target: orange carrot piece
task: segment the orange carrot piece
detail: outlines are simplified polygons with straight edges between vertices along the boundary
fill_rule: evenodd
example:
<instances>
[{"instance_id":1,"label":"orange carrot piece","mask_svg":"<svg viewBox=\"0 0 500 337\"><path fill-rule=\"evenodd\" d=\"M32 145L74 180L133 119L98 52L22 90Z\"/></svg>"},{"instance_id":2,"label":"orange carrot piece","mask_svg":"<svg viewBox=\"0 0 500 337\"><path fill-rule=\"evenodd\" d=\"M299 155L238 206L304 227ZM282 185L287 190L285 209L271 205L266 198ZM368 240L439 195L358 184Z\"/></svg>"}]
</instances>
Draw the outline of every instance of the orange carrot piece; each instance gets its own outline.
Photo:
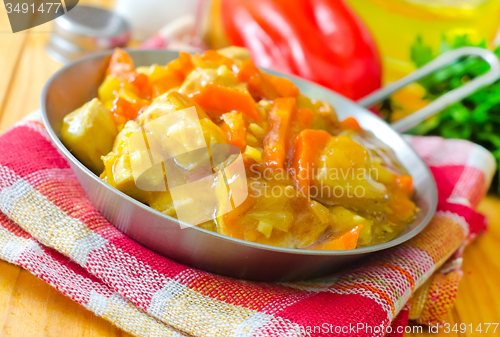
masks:
<instances>
[{"instance_id":1,"label":"orange carrot piece","mask_svg":"<svg viewBox=\"0 0 500 337\"><path fill-rule=\"evenodd\" d=\"M210 63L212 63L218 66L225 65L230 69L232 69L234 62L233 60L221 54L214 50L208 50L202 54L200 58L205 62Z\"/></svg>"},{"instance_id":2,"label":"orange carrot piece","mask_svg":"<svg viewBox=\"0 0 500 337\"><path fill-rule=\"evenodd\" d=\"M357 132L359 132L363 131L363 130L356 119L353 117L349 117L344 120L345 121L340 122L340 127L345 130L351 129Z\"/></svg>"},{"instance_id":3,"label":"orange carrot piece","mask_svg":"<svg viewBox=\"0 0 500 337\"><path fill-rule=\"evenodd\" d=\"M305 127L303 128L310 128L312 124L315 117L315 115L313 111L312 111L308 108L302 108L297 110L296 119L299 122Z\"/></svg>"},{"instance_id":4,"label":"orange carrot piece","mask_svg":"<svg viewBox=\"0 0 500 337\"><path fill-rule=\"evenodd\" d=\"M290 173L294 179L297 188L306 194L309 190L310 183L316 164L321 152L332 137L328 132L321 130L304 129L298 136L295 142L292 160L289 169Z\"/></svg>"},{"instance_id":5,"label":"orange carrot piece","mask_svg":"<svg viewBox=\"0 0 500 337\"><path fill-rule=\"evenodd\" d=\"M291 135L293 137L297 136L301 131L310 128L315 117L315 114L308 108L300 108L302 109L297 109L292 118Z\"/></svg>"},{"instance_id":6,"label":"orange carrot piece","mask_svg":"<svg viewBox=\"0 0 500 337\"><path fill-rule=\"evenodd\" d=\"M180 52L179 58L175 60L174 60L167 64L167 69L173 71L178 74L184 79L187 77L192 70L194 70L194 66L191 57L191 55L185 52Z\"/></svg>"},{"instance_id":7,"label":"orange carrot piece","mask_svg":"<svg viewBox=\"0 0 500 337\"><path fill-rule=\"evenodd\" d=\"M315 114L308 108L301 108L296 110L292 118L289 137L287 159L291 159L292 155L293 155L293 151L297 137L303 130L310 128L315 117Z\"/></svg>"},{"instance_id":8,"label":"orange carrot piece","mask_svg":"<svg viewBox=\"0 0 500 337\"><path fill-rule=\"evenodd\" d=\"M411 176L407 175L402 175L404 176L399 176L396 180L396 181L398 184L406 194L411 195L413 194L414 190L413 181Z\"/></svg>"},{"instance_id":9,"label":"orange carrot piece","mask_svg":"<svg viewBox=\"0 0 500 337\"><path fill-rule=\"evenodd\" d=\"M142 73L137 73L135 72L129 76L128 81L128 82L132 84L137 88L138 92L141 97L146 97L150 95L151 91L151 89L148 76Z\"/></svg>"},{"instance_id":10,"label":"orange carrot piece","mask_svg":"<svg viewBox=\"0 0 500 337\"><path fill-rule=\"evenodd\" d=\"M211 118L216 119L220 117L224 113L235 111L240 112L251 119L258 122L262 120L262 116L259 111L252 97L248 92L219 85L215 83L209 83L198 91L192 95L193 100L201 106Z\"/></svg>"},{"instance_id":11,"label":"orange carrot piece","mask_svg":"<svg viewBox=\"0 0 500 337\"><path fill-rule=\"evenodd\" d=\"M246 127L244 119L242 113L236 112L229 113L222 114L223 121L221 126L222 130L226 132L228 136L229 143L238 147L243 152L246 146Z\"/></svg>"},{"instance_id":12,"label":"orange carrot piece","mask_svg":"<svg viewBox=\"0 0 500 337\"><path fill-rule=\"evenodd\" d=\"M248 83L249 90L255 98L256 97L265 98L271 100L280 97L297 97L299 93L298 88L290 80L261 72L259 68L250 60L245 60L240 65L237 77L240 81Z\"/></svg>"},{"instance_id":13,"label":"orange carrot piece","mask_svg":"<svg viewBox=\"0 0 500 337\"><path fill-rule=\"evenodd\" d=\"M241 64L238 70L237 77L239 81L247 83L248 89L252 96L257 100L264 98L270 100L280 97L279 93L274 87L271 82L268 81L264 73L260 71L251 60L244 60Z\"/></svg>"},{"instance_id":14,"label":"orange carrot piece","mask_svg":"<svg viewBox=\"0 0 500 337\"><path fill-rule=\"evenodd\" d=\"M299 94L299 90L295 85L293 82L288 79L271 75L269 74L264 74L264 76L265 80L272 84L273 86L277 91L280 97L297 97Z\"/></svg>"},{"instance_id":15,"label":"orange carrot piece","mask_svg":"<svg viewBox=\"0 0 500 337\"><path fill-rule=\"evenodd\" d=\"M128 53L120 48L116 48L113 53L111 57L109 65L107 70L107 74L110 74L118 78L122 78L134 72L134 64L132 59Z\"/></svg>"},{"instance_id":16,"label":"orange carrot piece","mask_svg":"<svg viewBox=\"0 0 500 337\"><path fill-rule=\"evenodd\" d=\"M355 249L357 245L358 238L363 225L359 225L356 227L339 237L333 238L316 246L312 247L312 249L317 250L348 250Z\"/></svg>"},{"instance_id":17,"label":"orange carrot piece","mask_svg":"<svg viewBox=\"0 0 500 337\"><path fill-rule=\"evenodd\" d=\"M274 101L272 108L268 114L268 118L270 125L270 130L264 140L264 162L267 167L278 169L283 169L286 155L286 149L288 141L291 118L295 110L295 106L296 102L295 98L279 98Z\"/></svg>"},{"instance_id":18,"label":"orange carrot piece","mask_svg":"<svg viewBox=\"0 0 500 337\"><path fill-rule=\"evenodd\" d=\"M130 102L125 99L121 97L118 97L113 101L113 105L110 111L113 113L113 116L117 124L123 124L124 117L126 121L137 118L139 111L144 107L140 103L134 102Z\"/></svg>"},{"instance_id":19,"label":"orange carrot piece","mask_svg":"<svg viewBox=\"0 0 500 337\"><path fill-rule=\"evenodd\" d=\"M258 76L260 73L260 71L250 59L246 60L244 60L241 64L238 70L237 79L242 82L247 82L254 76Z\"/></svg>"}]
</instances>

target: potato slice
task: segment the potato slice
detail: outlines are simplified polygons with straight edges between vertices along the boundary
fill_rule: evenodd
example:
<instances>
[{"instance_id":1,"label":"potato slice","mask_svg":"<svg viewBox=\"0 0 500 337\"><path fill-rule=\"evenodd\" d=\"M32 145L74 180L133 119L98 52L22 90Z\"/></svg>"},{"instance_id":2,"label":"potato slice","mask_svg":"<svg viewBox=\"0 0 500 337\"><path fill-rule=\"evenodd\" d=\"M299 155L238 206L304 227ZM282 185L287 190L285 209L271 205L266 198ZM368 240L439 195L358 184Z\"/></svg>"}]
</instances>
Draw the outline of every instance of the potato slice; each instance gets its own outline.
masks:
<instances>
[{"instance_id":1,"label":"potato slice","mask_svg":"<svg viewBox=\"0 0 500 337\"><path fill-rule=\"evenodd\" d=\"M107 154L112 150L115 138L118 134L118 130L112 119L110 112L106 109L98 99L95 98L84 105L66 116L63 121L63 126L61 131L63 143L75 156L79 160L87 167L97 174L103 172L104 166L100 157Z\"/></svg>"}]
</instances>

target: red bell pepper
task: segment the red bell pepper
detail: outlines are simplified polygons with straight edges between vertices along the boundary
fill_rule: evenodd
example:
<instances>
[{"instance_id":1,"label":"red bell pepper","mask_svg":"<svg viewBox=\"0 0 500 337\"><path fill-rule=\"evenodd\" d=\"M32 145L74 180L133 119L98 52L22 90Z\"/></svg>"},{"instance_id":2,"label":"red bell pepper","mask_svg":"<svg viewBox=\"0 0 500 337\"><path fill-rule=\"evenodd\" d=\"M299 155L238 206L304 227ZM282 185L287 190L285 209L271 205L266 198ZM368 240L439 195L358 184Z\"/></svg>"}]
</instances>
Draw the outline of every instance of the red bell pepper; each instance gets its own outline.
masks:
<instances>
[{"instance_id":1,"label":"red bell pepper","mask_svg":"<svg viewBox=\"0 0 500 337\"><path fill-rule=\"evenodd\" d=\"M330 88L352 99L359 99L381 86L381 66L375 43L368 30L342 0L222 0L221 15L228 39L232 44L249 48L254 60L260 66L298 75Z\"/></svg>"}]
</instances>

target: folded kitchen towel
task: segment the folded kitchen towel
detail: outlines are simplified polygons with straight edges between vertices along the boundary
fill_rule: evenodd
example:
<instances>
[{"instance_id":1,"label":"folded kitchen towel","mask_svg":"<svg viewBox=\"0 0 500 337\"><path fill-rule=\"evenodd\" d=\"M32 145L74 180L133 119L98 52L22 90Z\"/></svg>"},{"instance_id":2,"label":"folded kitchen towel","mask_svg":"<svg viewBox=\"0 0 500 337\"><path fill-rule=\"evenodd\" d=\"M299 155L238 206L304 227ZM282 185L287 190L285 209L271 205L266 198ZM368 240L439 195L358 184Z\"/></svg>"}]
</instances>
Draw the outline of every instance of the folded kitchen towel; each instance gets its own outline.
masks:
<instances>
[{"instance_id":1,"label":"folded kitchen towel","mask_svg":"<svg viewBox=\"0 0 500 337\"><path fill-rule=\"evenodd\" d=\"M495 168L494 160L484 148L462 140L446 140L436 137L415 137L407 139L429 165L436 179L439 190L439 204L437 214L423 232L413 239L399 246L372 256L359 267L319 280L290 283L256 283L228 278L197 270L165 258L141 246L112 226L90 203L67 163L52 145L40 120L32 118L16 125L0 138L0 238L0 258L26 269L72 299L126 331L139 336L325 336L332 335L355 336L401 336L409 315L425 323L438 323L440 317L450 306L450 293L446 293L446 301L439 301L439 289L452 289L457 283L455 275L460 269L456 252L486 228L486 220L473 210L486 192ZM413 294L413 305L408 303Z\"/></svg>"}]
</instances>

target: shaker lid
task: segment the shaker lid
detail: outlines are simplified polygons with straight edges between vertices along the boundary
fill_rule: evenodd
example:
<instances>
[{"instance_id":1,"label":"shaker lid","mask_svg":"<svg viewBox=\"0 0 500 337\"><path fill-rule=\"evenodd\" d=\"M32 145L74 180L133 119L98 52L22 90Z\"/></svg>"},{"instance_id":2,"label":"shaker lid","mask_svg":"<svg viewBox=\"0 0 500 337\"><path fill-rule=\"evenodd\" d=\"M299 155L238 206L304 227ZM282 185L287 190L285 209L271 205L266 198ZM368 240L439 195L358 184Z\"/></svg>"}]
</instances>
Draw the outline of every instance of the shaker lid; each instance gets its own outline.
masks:
<instances>
[{"instance_id":1,"label":"shaker lid","mask_svg":"<svg viewBox=\"0 0 500 337\"><path fill-rule=\"evenodd\" d=\"M78 5L64 15L54 20L54 31L47 47L47 51L52 58L64 63L74 60L93 52L118 47L125 46L130 39L131 31L130 26L126 20L120 16L110 11L95 7Z\"/></svg>"}]
</instances>

